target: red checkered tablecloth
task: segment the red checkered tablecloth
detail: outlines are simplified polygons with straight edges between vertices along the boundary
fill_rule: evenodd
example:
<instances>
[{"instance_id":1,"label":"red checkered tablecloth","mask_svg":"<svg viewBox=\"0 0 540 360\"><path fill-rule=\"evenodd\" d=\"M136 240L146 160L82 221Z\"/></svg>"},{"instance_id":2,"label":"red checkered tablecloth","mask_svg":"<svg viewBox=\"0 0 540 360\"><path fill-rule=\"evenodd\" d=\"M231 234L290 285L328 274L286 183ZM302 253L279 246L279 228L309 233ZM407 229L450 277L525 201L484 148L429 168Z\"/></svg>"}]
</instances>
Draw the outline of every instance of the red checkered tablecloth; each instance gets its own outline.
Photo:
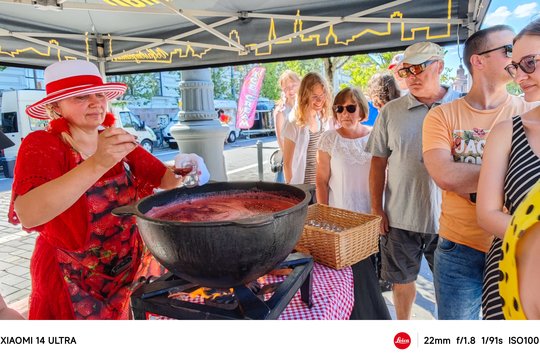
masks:
<instances>
[{"instance_id":1,"label":"red checkered tablecloth","mask_svg":"<svg viewBox=\"0 0 540 360\"><path fill-rule=\"evenodd\" d=\"M301 294L299 289L281 315L278 320L348 320L351 314L354 303L353 275L350 266L340 270L332 269L318 263L314 263L312 274L312 297L313 305L310 309L301 299ZM263 285L282 281L286 277L271 275L266 275L258 279L259 283ZM183 300L201 304L205 302L202 297L198 296L183 296ZM157 314L147 313L147 319L164 320L169 318ZM266 301L272 295L268 294L265 297ZM177 295L170 295L174 297Z\"/></svg>"},{"instance_id":2,"label":"red checkered tablecloth","mask_svg":"<svg viewBox=\"0 0 540 360\"><path fill-rule=\"evenodd\" d=\"M315 262L312 274L313 280L313 288L312 292L313 300L313 305L311 309L301 300L299 290L295 295L287 307L280 316L279 320L345 320L349 319L354 304L353 281L353 276L351 268L347 267L341 270L335 270L316 263Z\"/></svg>"}]
</instances>

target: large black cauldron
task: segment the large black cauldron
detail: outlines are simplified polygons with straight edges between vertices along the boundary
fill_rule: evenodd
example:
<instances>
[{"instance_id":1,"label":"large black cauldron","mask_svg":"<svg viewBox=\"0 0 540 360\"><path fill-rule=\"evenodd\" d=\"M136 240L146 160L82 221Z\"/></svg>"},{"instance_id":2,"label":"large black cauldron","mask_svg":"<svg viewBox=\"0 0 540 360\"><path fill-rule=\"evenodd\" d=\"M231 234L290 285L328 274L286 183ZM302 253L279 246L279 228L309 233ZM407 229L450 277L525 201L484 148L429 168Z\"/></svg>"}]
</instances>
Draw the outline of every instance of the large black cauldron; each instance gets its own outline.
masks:
<instances>
[{"instance_id":1,"label":"large black cauldron","mask_svg":"<svg viewBox=\"0 0 540 360\"><path fill-rule=\"evenodd\" d=\"M309 191L291 185L262 182L217 182L190 189L182 188L161 192L145 198L132 205L116 208L112 213L119 216L136 215L139 230L142 238L153 255L163 266L178 276L202 286L218 288L229 288L250 282L270 271L290 254L300 237L307 212L307 207L311 197ZM230 190L254 191L252 190L279 192L298 199L299 203L291 208L268 215L231 221L211 222L195 222L185 223L153 219L144 215L155 206L162 206L178 200L187 199L205 194Z\"/></svg>"}]
</instances>

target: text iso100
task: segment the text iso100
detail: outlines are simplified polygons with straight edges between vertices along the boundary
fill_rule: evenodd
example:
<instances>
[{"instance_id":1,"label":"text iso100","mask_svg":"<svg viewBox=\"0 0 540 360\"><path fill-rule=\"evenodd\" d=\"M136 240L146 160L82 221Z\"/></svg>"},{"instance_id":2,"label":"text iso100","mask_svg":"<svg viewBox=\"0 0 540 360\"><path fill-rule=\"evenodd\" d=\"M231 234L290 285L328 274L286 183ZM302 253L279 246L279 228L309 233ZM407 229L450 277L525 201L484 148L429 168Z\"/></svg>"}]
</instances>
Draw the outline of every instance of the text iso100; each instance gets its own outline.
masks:
<instances>
[{"instance_id":1,"label":"text iso100","mask_svg":"<svg viewBox=\"0 0 540 360\"><path fill-rule=\"evenodd\" d=\"M539 337L535 336L531 337L517 336L511 336L507 339L509 344L528 345L536 345L540 343L540 341Z\"/></svg>"}]
</instances>

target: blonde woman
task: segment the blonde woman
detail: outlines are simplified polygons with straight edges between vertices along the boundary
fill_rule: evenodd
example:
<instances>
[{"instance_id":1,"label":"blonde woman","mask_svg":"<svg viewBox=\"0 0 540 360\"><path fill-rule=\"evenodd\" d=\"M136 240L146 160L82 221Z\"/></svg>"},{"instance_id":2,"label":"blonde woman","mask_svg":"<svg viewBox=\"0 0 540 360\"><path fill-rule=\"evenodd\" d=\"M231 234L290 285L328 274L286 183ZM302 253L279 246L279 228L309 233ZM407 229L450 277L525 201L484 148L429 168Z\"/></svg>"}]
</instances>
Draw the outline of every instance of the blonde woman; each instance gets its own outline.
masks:
<instances>
[{"instance_id":1,"label":"blonde woman","mask_svg":"<svg viewBox=\"0 0 540 360\"><path fill-rule=\"evenodd\" d=\"M283 152L283 136L282 131L296 102L296 98L301 80L299 76L294 72L290 70L285 70L278 80L282 93L282 97L276 107L274 115L276 135L279 147Z\"/></svg>"},{"instance_id":2,"label":"blonde woman","mask_svg":"<svg viewBox=\"0 0 540 360\"><path fill-rule=\"evenodd\" d=\"M329 88L322 76L316 73L308 73L301 82L297 97L297 104L291 112L287 123L283 130L283 155L285 182L292 184L316 184L316 157L318 141L324 130L328 128L331 122L331 96Z\"/></svg>"}]
</instances>

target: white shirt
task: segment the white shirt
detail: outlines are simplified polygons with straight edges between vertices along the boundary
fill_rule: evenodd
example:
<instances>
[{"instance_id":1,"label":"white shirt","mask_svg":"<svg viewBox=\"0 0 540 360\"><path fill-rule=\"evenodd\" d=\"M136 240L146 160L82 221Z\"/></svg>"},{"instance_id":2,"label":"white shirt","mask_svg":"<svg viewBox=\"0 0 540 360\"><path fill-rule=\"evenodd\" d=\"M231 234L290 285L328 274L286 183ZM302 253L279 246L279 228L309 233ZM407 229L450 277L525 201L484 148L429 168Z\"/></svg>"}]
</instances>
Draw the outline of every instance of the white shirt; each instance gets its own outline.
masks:
<instances>
[{"instance_id":1,"label":"white shirt","mask_svg":"<svg viewBox=\"0 0 540 360\"><path fill-rule=\"evenodd\" d=\"M319 145L319 150L326 152L331 157L330 162L329 194L328 201L329 206L365 213L370 213L371 209L369 190L369 176L371 160L371 154L365 151L365 146L369 138L369 134L363 137L352 139L342 137L336 130L330 130L322 133Z\"/></svg>"}]
</instances>

